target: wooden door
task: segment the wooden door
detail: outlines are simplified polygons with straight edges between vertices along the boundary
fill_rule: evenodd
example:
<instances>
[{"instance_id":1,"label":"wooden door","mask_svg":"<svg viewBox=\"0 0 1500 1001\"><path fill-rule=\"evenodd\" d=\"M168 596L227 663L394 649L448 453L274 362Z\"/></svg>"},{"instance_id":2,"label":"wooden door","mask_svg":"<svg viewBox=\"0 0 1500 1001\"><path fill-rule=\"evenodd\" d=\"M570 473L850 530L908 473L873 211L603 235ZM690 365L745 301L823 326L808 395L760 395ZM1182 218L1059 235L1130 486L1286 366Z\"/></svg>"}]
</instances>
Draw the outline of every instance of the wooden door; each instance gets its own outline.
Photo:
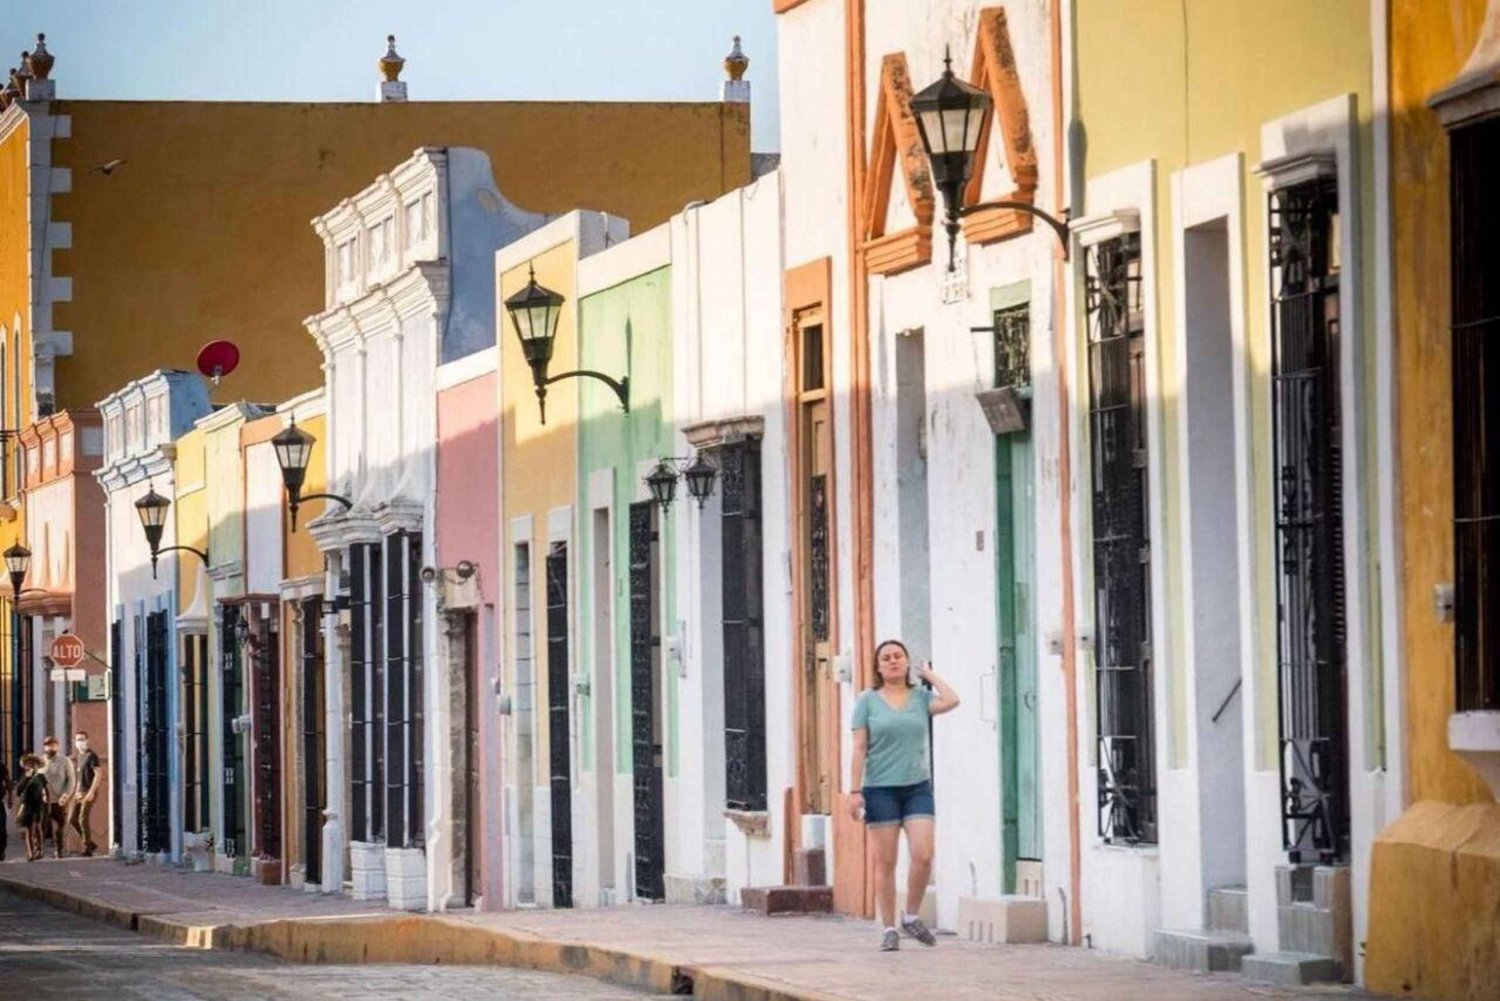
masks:
<instances>
[{"instance_id":1,"label":"wooden door","mask_svg":"<svg viewBox=\"0 0 1500 1001\"><path fill-rule=\"evenodd\" d=\"M838 766L838 694L831 664L834 653L833 546L833 438L827 333L820 313L801 315L795 329L798 357L798 396L799 542L802 586L800 596L801 630L800 671L802 714L799 755L802 801L799 805L801 813L826 814L833 812Z\"/></svg>"}]
</instances>

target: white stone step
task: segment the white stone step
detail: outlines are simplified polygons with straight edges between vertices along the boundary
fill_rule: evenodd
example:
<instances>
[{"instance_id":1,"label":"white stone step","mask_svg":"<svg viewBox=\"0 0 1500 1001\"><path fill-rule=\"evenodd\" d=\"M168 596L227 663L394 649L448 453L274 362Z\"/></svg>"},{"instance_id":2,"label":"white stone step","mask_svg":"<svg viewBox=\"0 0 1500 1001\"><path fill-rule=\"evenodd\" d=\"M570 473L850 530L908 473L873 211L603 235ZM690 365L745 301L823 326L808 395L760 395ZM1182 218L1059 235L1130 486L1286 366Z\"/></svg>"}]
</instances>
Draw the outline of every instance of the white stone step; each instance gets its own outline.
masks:
<instances>
[{"instance_id":1,"label":"white stone step","mask_svg":"<svg viewBox=\"0 0 1500 1001\"><path fill-rule=\"evenodd\" d=\"M967 940L989 944L1020 943L1039 943L1047 941L1048 923L1046 901L1040 898L1011 895L994 898L959 898L956 932Z\"/></svg>"},{"instance_id":2,"label":"white stone step","mask_svg":"<svg viewBox=\"0 0 1500 1001\"><path fill-rule=\"evenodd\" d=\"M1248 933L1248 892L1244 886L1227 886L1211 889L1208 893L1208 927L1212 929Z\"/></svg>"},{"instance_id":3,"label":"white stone step","mask_svg":"<svg viewBox=\"0 0 1500 1001\"><path fill-rule=\"evenodd\" d=\"M1339 963L1330 957L1300 952L1275 952L1244 956L1240 970L1246 979L1270 982L1280 986L1298 986L1316 983L1340 982L1344 979Z\"/></svg>"},{"instance_id":4,"label":"white stone step","mask_svg":"<svg viewBox=\"0 0 1500 1001\"><path fill-rule=\"evenodd\" d=\"M1205 972L1236 971L1240 969L1242 957L1254 951L1253 942L1247 935L1233 931L1188 929L1184 930L1159 930L1155 934L1152 962L1169 968Z\"/></svg>"}]
</instances>

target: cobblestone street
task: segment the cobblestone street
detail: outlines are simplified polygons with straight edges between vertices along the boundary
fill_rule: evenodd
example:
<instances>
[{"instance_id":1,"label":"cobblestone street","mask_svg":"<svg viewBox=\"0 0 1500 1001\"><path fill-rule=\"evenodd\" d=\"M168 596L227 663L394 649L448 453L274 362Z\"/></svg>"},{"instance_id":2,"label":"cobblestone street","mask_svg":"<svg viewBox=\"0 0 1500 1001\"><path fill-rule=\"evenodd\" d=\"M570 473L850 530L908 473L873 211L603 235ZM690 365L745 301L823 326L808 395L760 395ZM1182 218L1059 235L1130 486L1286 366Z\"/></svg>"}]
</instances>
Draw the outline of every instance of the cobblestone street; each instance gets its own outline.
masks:
<instances>
[{"instance_id":1,"label":"cobblestone street","mask_svg":"<svg viewBox=\"0 0 1500 1001\"><path fill-rule=\"evenodd\" d=\"M110 998L114 1001L300 1001L304 999L424 999L503 1001L557 1001L564 998L588 1001L639 1001L650 996L580 977L489 967L449 967L388 965L330 966L293 964L249 953L185 949L73 915L0 889L0 980L4 996L43 1001Z\"/></svg>"}]
</instances>

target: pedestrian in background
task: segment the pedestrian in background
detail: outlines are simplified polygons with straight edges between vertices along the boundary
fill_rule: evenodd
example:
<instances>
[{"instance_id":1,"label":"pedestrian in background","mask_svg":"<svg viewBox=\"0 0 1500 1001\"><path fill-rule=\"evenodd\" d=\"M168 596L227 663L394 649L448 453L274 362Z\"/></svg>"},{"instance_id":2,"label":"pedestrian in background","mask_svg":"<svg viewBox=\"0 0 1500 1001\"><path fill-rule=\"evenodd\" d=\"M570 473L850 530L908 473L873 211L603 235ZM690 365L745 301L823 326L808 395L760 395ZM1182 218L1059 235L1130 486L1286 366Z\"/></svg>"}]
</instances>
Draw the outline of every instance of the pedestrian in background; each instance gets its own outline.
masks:
<instances>
[{"instance_id":1,"label":"pedestrian in background","mask_svg":"<svg viewBox=\"0 0 1500 1001\"><path fill-rule=\"evenodd\" d=\"M87 733L79 730L74 739L75 752L70 762L75 771L76 787L67 807L67 826L77 833L83 857L90 857L97 851L90 827L91 811L103 779L103 773L98 755L91 750Z\"/></svg>"},{"instance_id":2,"label":"pedestrian in background","mask_svg":"<svg viewBox=\"0 0 1500 1001\"><path fill-rule=\"evenodd\" d=\"M59 754L60 746L58 739L53 736L47 736L43 743L45 762L42 770L47 782L48 798L44 826L45 833L52 838L56 857L60 859L65 853L67 807L71 797L77 787L77 779L72 761L67 757Z\"/></svg>"},{"instance_id":3,"label":"pedestrian in background","mask_svg":"<svg viewBox=\"0 0 1500 1001\"><path fill-rule=\"evenodd\" d=\"M899 950L900 936L897 929L895 873L901 831L905 829L910 859L905 913L900 917L900 930L925 945L934 946L937 940L919 916L932 868L935 838L935 803L931 781L929 718L954 710L961 701L951 687L933 672L929 662L912 672L908 650L900 640L884 640L875 650L876 686L861 693L853 708L852 788L857 790L851 802L851 815L866 822L874 870L877 907L885 928L880 951ZM918 680L931 687L918 687Z\"/></svg>"},{"instance_id":4,"label":"pedestrian in background","mask_svg":"<svg viewBox=\"0 0 1500 1001\"><path fill-rule=\"evenodd\" d=\"M18 826L22 829L28 861L35 861L41 857L44 837L48 789L46 777L42 772L42 759L34 754L25 754L20 761L23 777L17 786L16 795L17 805L15 814Z\"/></svg>"}]
</instances>

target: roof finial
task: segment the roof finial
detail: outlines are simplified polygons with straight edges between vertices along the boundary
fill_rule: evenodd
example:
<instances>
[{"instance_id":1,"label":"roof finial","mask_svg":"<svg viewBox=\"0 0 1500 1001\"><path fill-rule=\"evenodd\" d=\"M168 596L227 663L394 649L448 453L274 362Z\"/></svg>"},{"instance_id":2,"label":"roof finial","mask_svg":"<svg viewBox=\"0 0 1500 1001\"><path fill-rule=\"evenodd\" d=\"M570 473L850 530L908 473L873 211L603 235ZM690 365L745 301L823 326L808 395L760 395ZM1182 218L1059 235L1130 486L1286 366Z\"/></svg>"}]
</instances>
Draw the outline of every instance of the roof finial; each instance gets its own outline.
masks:
<instances>
[{"instance_id":1,"label":"roof finial","mask_svg":"<svg viewBox=\"0 0 1500 1001\"><path fill-rule=\"evenodd\" d=\"M385 81L390 82L397 82L405 61L396 51L395 42L395 36L392 34L387 36L388 47L386 52L379 62L379 66Z\"/></svg>"},{"instance_id":2,"label":"roof finial","mask_svg":"<svg viewBox=\"0 0 1500 1001\"><path fill-rule=\"evenodd\" d=\"M743 53L741 46L741 37L737 35L733 37L732 50L724 60L723 65L731 81L741 81L751 61Z\"/></svg>"},{"instance_id":3,"label":"roof finial","mask_svg":"<svg viewBox=\"0 0 1500 1001\"><path fill-rule=\"evenodd\" d=\"M38 33L36 45L30 56L29 63L29 69L36 80L47 80L55 61L54 57L48 50L45 44L45 33Z\"/></svg>"}]
</instances>

